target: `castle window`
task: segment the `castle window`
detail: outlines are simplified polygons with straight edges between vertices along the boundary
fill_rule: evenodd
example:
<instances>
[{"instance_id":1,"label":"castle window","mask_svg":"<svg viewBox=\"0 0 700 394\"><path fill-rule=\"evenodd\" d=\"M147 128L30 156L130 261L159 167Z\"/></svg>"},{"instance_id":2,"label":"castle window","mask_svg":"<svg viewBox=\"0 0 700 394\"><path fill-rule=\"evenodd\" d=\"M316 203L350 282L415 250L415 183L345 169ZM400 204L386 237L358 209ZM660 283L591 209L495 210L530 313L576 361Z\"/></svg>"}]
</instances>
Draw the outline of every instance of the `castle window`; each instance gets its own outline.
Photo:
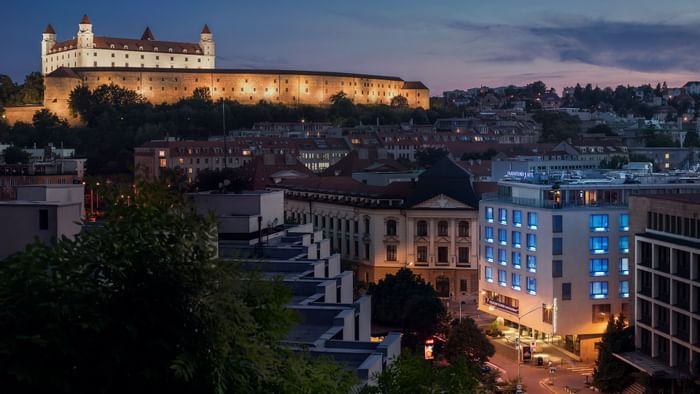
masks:
<instances>
[{"instance_id":1,"label":"castle window","mask_svg":"<svg viewBox=\"0 0 700 394\"><path fill-rule=\"evenodd\" d=\"M159 56L156 56L156 60L159 60Z\"/></svg>"},{"instance_id":2,"label":"castle window","mask_svg":"<svg viewBox=\"0 0 700 394\"><path fill-rule=\"evenodd\" d=\"M173 51L171 47L170 49L169 47L168 52L172 53Z\"/></svg>"},{"instance_id":3,"label":"castle window","mask_svg":"<svg viewBox=\"0 0 700 394\"><path fill-rule=\"evenodd\" d=\"M265 92L268 92L268 88L265 88Z\"/></svg>"},{"instance_id":4,"label":"castle window","mask_svg":"<svg viewBox=\"0 0 700 394\"><path fill-rule=\"evenodd\" d=\"M111 57L114 58L115 56L114 52L113 54L112 52Z\"/></svg>"},{"instance_id":5,"label":"castle window","mask_svg":"<svg viewBox=\"0 0 700 394\"><path fill-rule=\"evenodd\" d=\"M308 84L308 80L305 80L305 83Z\"/></svg>"},{"instance_id":6,"label":"castle window","mask_svg":"<svg viewBox=\"0 0 700 394\"><path fill-rule=\"evenodd\" d=\"M307 87L305 90L305 91L307 94L309 90L308 89Z\"/></svg>"},{"instance_id":7,"label":"castle window","mask_svg":"<svg viewBox=\"0 0 700 394\"><path fill-rule=\"evenodd\" d=\"M248 79L245 79L245 83L248 83Z\"/></svg>"},{"instance_id":8,"label":"castle window","mask_svg":"<svg viewBox=\"0 0 700 394\"><path fill-rule=\"evenodd\" d=\"M153 50L157 52L159 50L158 47L154 47L154 49Z\"/></svg>"},{"instance_id":9,"label":"castle window","mask_svg":"<svg viewBox=\"0 0 700 394\"><path fill-rule=\"evenodd\" d=\"M110 44L110 48L113 49L115 48L115 45L114 44Z\"/></svg>"},{"instance_id":10,"label":"castle window","mask_svg":"<svg viewBox=\"0 0 700 394\"><path fill-rule=\"evenodd\" d=\"M288 83L288 79L285 79L285 84L287 84Z\"/></svg>"},{"instance_id":11,"label":"castle window","mask_svg":"<svg viewBox=\"0 0 700 394\"><path fill-rule=\"evenodd\" d=\"M144 55L140 55L140 58L143 59L144 59Z\"/></svg>"},{"instance_id":12,"label":"castle window","mask_svg":"<svg viewBox=\"0 0 700 394\"><path fill-rule=\"evenodd\" d=\"M140 68L144 68L144 64L142 62L140 66L142 67Z\"/></svg>"},{"instance_id":13,"label":"castle window","mask_svg":"<svg viewBox=\"0 0 700 394\"><path fill-rule=\"evenodd\" d=\"M185 59L186 63L188 60L188 58L186 56Z\"/></svg>"},{"instance_id":14,"label":"castle window","mask_svg":"<svg viewBox=\"0 0 700 394\"><path fill-rule=\"evenodd\" d=\"M164 82L164 78L161 78L161 81Z\"/></svg>"},{"instance_id":15,"label":"castle window","mask_svg":"<svg viewBox=\"0 0 700 394\"><path fill-rule=\"evenodd\" d=\"M123 49L128 50L128 45L124 45Z\"/></svg>"},{"instance_id":16,"label":"castle window","mask_svg":"<svg viewBox=\"0 0 700 394\"><path fill-rule=\"evenodd\" d=\"M198 82L198 78L195 78L195 82Z\"/></svg>"},{"instance_id":17,"label":"castle window","mask_svg":"<svg viewBox=\"0 0 700 394\"><path fill-rule=\"evenodd\" d=\"M113 62L111 62L111 67L114 67L115 65L115 63Z\"/></svg>"},{"instance_id":18,"label":"castle window","mask_svg":"<svg viewBox=\"0 0 700 394\"><path fill-rule=\"evenodd\" d=\"M170 57L170 60L173 61L174 61L174 57Z\"/></svg>"},{"instance_id":19,"label":"castle window","mask_svg":"<svg viewBox=\"0 0 700 394\"><path fill-rule=\"evenodd\" d=\"M126 81L126 77L121 78L124 80L122 81ZM126 63L127 68L128 67L128 63Z\"/></svg>"},{"instance_id":20,"label":"castle window","mask_svg":"<svg viewBox=\"0 0 700 394\"><path fill-rule=\"evenodd\" d=\"M125 58L129 58L129 55L127 54L125 54Z\"/></svg>"},{"instance_id":21,"label":"castle window","mask_svg":"<svg viewBox=\"0 0 700 394\"><path fill-rule=\"evenodd\" d=\"M288 92L288 88L285 88L285 92Z\"/></svg>"},{"instance_id":22,"label":"castle window","mask_svg":"<svg viewBox=\"0 0 700 394\"><path fill-rule=\"evenodd\" d=\"M95 61L96 62L92 62L94 63L93 66L96 67L97 67L97 62Z\"/></svg>"},{"instance_id":23,"label":"castle window","mask_svg":"<svg viewBox=\"0 0 700 394\"><path fill-rule=\"evenodd\" d=\"M144 47L143 49L143 46L139 46L138 50L139 49L141 51L143 51Z\"/></svg>"},{"instance_id":24,"label":"castle window","mask_svg":"<svg viewBox=\"0 0 700 394\"><path fill-rule=\"evenodd\" d=\"M201 64L201 59L197 59L199 63L200 62Z\"/></svg>"},{"instance_id":25,"label":"castle window","mask_svg":"<svg viewBox=\"0 0 700 394\"><path fill-rule=\"evenodd\" d=\"M221 80L218 78L217 77L216 82L219 82Z\"/></svg>"}]
</instances>

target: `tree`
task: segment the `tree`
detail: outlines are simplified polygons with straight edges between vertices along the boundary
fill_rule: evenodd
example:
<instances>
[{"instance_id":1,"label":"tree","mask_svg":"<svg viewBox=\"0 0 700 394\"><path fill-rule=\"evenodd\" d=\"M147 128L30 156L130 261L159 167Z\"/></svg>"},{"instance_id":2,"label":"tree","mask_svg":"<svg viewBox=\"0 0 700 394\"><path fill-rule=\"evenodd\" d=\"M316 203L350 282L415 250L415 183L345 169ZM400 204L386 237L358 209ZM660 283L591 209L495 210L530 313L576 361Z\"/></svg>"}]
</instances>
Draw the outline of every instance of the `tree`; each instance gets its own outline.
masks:
<instances>
[{"instance_id":1,"label":"tree","mask_svg":"<svg viewBox=\"0 0 700 394\"><path fill-rule=\"evenodd\" d=\"M144 392L205 393L282 391L290 377L286 369L294 367L303 374L293 378L303 387L313 387L315 381L326 382L336 376L345 384L334 392L349 392L348 376L334 365L312 371L307 357L290 353L279 345L295 317L286 306L289 292L278 282L264 279L256 273L242 271L235 265L218 260L216 254L217 233L213 218L196 216L183 196L161 185L143 184L126 200L118 191L109 200L104 226L80 233L74 240L62 239L51 245L37 243L1 262L0 271L0 392L107 393Z\"/></svg>"},{"instance_id":2,"label":"tree","mask_svg":"<svg viewBox=\"0 0 700 394\"><path fill-rule=\"evenodd\" d=\"M198 87L193 90L192 98L196 100L205 101L211 101L211 95L210 91L208 87Z\"/></svg>"},{"instance_id":3,"label":"tree","mask_svg":"<svg viewBox=\"0 0 700 394\"><path fill-rule=\"evenodd\" d=\"M402 95L397 95L391 98L390 105L393 107L407 108L408 106L408 101L406 97Z\"/></svg>"},{"instance_id":4,"label":"tree","mask_svg":"<svg viewBox=\"0 0 700 394\"><path fill-rule=\"evenodd\" d=\"M631 375L635 370L612 355L618 353L634 350L633 330L629 327L625 327L624 318L622 315L617 316L611 315L605 332L599 345L599 351L595 366L593 373L593 381L595 386L603 392L609 393L622 391L634 381Z\"/></svg>"},{"instance_id":5,"label":"tree","mask_svg":"<svg viewBox=\"0 0 700 394\"><path fill-rule=\"evenodd\" d=\"M533 120L542 124L542 133L540 137L540 142L560 142L576 136L580 133L580 118L561 112L541 111L533 114Z\"/></svg>"},{"instance_id":6,"label":"tree","mask_svg":"<svg viewBox=\"0 0 700 394\"><path fill-rule=\"evenodd\" d=\"M26 152L20 148L16 146L10 146L5 149L3 154L4 158L6 164L28 164L30 160L30 154Z\"/></svg>"},{"instance_id":7,"label":"tree","mask_svg":"<svg viewBox=\"0 0 700 394\"><path fill-rule=\"evenodd\" d=\"M462 319L452 326L446 343L444 349L444 354L447 360L451 363L456 362L462 358L475 367L479 367L491 357L495 352L494 347L482 331L470 317Z\"/></svg>"},{"instance_id":8,"label":"tree","mask_svg":"<svg viewBox=\"0 0 700 394\"><path fill-rule=\"evenodd\" d=\"M698 136L698 132L696 131L691 131L687 132L686 137L684 142L684 146L689 147L700 147L700 139Z\"/></svg>"},{"instance_id":9,"label":"tree","mask_svg":"<svg viewBox=\"0 0 700 394\"><path fill-rule=\"evenodd\" d=\"M34 113L32 123L35 129L40 130L47 130L68 127L67 122L63 119L59 118L56 114L45 108L44 108Z\"/></svg>"},{"instance_id":10,"label":"tree","mask_svg":"<svg viewBox=\"0 0 700 394\"><path fill-rule=\"evenodd\" d=\"M355 116L355 106L344 91L341 91L329 97L331 104L328 114L330 119L334 121L334 123L341 125L345 125L349 120Z\"/></svg>"},{"instance_id":11,"label":"tree","mask_svg":"<svg viewBox=\"0 0 700 394\"><path fill-rule=\"evenodd\" d=\"M433 165L439 161L443 158L449 155L449 153L447 150L439 148L429 148L420 150L415 153L415 157L418 167L423 168L427 168Z\"/></svg>"},{"instance_id":12,"label":"tree","mask_svg":"<svg viewBox=\"0 0 700 394\"><path fill-rule=\"evenodd\" d=\"M594 126L586 130L586 133L591 134L602 134L606 136L617 136L607 124L600 124L595 126Z\"/></svg>"},{"instance_id":13,"label":"tree","mask_svg":"<svg viewBox=\"0 0 700 394\"><path fill-rule=\"evenodd\" d=\"M251 187L251 180L249 175L243 168L225 168L227 169L215 170L207 170L200 172L197 178L197 186L198 190L202 191L219 190L237 193Z\"/></svg>"},{"instance_id":14,"label":"tree","mask_svg":"<svg viewBox=\"0 0 700 394\"><path fill-rule=\"evenodd\" d=\"M441 327L446 317L446 309L438 297L435 289L418 275L413 273L410 269L402 268L395 275L389 274L377 283L370 283L367 293L372 295L372 315L375 322L393 327L398 327L403 329L404 338L401 342L406 346L415 348L422 345L425 339L435 334Z\"/></svg>"},{"instance_id":15,"label":"tree","mask_svg":"<svg viewBox=\"0 0 700 394\"><path fill-rule=\"evenodd\" d=\"M18 91L14 94L13 100L15 104L39 104L43 102L44 90L43 75L39 72L32 72L25 77L24 84L20 86Z\"/></svg>"}]
</instances>

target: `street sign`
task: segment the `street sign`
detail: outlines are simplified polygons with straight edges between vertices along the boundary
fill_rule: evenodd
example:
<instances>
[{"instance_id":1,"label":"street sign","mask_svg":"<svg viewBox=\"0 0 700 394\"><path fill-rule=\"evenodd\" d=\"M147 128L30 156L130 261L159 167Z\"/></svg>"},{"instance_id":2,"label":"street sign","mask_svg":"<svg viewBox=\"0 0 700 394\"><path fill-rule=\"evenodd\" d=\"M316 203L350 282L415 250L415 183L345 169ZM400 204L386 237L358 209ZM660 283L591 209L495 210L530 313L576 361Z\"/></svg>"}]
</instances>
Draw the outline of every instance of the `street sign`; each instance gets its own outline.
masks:
<instances>
[{"instance_id":1,"label":"street sign","mask_svg":"<svg viewBox=\"0 0 700 394\"><path fill-rule=\"evenodd\" d=\"M523 387L522 384L517 384L516 387L517 390L522 390Z\"/></svg>"},{"instance_id":2,"label":"street sign","mask_svg":"<svg viewBox=\"0 0 700 394\"><path fill-rule=\"evenodd\" d=\"M526 361L531 359L532 358L532 354L530 346L526 346L528 345L522 347L522 357L523 361Z\"/></svg>"}]
</instances>

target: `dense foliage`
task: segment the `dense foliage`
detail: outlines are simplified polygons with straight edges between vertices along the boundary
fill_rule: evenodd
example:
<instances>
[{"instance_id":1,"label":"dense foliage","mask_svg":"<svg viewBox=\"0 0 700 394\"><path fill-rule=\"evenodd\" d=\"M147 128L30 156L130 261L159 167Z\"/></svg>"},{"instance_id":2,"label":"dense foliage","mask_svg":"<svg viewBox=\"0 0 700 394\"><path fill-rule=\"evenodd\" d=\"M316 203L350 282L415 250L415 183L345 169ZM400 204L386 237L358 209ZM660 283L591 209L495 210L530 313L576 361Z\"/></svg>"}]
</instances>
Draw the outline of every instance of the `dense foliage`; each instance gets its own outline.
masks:
<instances>
[{"instance_id":1,"label":"dense foliage","mask_svg":"<svg viewBox=\"0 0 700 394\"><path fill-rule=\"evenodd\" d=\"M615 316L611 315L605 332L599 345L599 351L593 374L593 381L595 386L601 391L605 393L611 393L620 392L633 382L633 376L630 375L635 370L627 364L613 356L613 353L620 353L634 350L633 328L625 326L623 315Z\"/></svg>"},{"instance_id":2,"label":"dense foliage","mask_svg":"<svg viewBox=\"0 0 700 394\"><path fill-rule=\"evenodd\" d=\"M415 155L416 165L420 168L428 168L440 161L443 158L449 155L449 151L439 148L434 148L430 147L430 148L423 149L416 151Z\"/></svg>"},{"instance_id":3,"label":"dense foliage","mask_svg":"<svg viewBox=\"0 0 700 394\"><path fill-rule=\"evenodd\" d=\"M295 319L293 313L285 307L289 295L281 283L262 279L258 274L240 271L235 265L217 260L215 246L217 235L213 219L197 217L181 195L158 185L140 185L128 199L117 197L109 199L104 226L84 231L73 240L63 239L51 245L37 243L0 263L0 392L103 393L152 392L185 393L261 392L310 393L318 387L328 393L347 393L356 380L334 364L310 360L307 356L286 351L278 345Z\"/></svg>"},{"instance_id":4,"label":"dense foliage","mask_svg":"<svg viewBox=\"0 0 700 394\"><path fill-rule=\"evenodd\" d=\"M553 142L557 143L575 137L581 132L580 119L576 117L563 112L549 111L541 111L533 114L533 119L537 122L542 124L542 132L540 138L540 142Z\"/></svg>"},{"instance_id":5,"label":"dense foliage","mask_svg":"<svg viewBox=\"0 0 700 394\"><path fill-rule=\"evenodd\" d=\"M495 349L493 345L471 317L467 317L458 321L452 326L446 343L444 349L444 356L451 364L463 358L468 362L476 367L480 366L485 362L495 353Z\"/></svg>"},{"instance_id":6,"label":"dense foliage","mask_svg":"<svg viewBox=\"0 0 700 394\"><path fill-rule=\"evenodd\" d=\"M44 85L43 84L43 76L38 72L32 72L26 76L23 84L19 85L15 84L9 76L5 75L0 75L0 110L5 106L11 106L33 104L41 104L43 100Z\"/></svg>"}]
</instances>

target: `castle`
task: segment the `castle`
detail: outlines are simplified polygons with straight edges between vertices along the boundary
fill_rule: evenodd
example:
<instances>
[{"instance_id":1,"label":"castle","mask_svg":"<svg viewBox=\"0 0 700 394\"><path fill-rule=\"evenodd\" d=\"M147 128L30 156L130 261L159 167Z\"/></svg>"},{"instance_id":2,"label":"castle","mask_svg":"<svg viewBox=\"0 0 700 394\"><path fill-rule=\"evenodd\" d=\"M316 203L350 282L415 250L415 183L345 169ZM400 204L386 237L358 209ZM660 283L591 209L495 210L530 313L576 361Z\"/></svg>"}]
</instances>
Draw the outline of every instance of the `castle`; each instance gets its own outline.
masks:
<instances>
[{"instance_id":1,"label":"castle","mask_svg":"<svg viewBox=\"0 0 700 394\"><path fill-rule=\"evenodd\" d=\"M410 108L429 108L429 89L420 81L406 81L397 77L331 72L282 70L230 69L215 69L215 44L209 26L204 26L198 43L187 43L156 40L148 26L140 39L118 38L95 36L87 14L81 20L76 38L58 43L54 28L49 24L42 35L41 49L42 57L42 72L45 76L44 106L6 108L6 117L11 123L30 120L36 110L46 108L75 124L80 121L70 113L68 102L70 92L77 86L83 85L92 89L105 84L114 84L137 92L154 104L173 103L190 96L196 88L207 87L213 100L227 99L246 104L255 104L262 100L289 105L329 105L331 96L342 91L356 104L390 104L393 97L401 95L407 99Z\"/></svg>"}]
</instances>

